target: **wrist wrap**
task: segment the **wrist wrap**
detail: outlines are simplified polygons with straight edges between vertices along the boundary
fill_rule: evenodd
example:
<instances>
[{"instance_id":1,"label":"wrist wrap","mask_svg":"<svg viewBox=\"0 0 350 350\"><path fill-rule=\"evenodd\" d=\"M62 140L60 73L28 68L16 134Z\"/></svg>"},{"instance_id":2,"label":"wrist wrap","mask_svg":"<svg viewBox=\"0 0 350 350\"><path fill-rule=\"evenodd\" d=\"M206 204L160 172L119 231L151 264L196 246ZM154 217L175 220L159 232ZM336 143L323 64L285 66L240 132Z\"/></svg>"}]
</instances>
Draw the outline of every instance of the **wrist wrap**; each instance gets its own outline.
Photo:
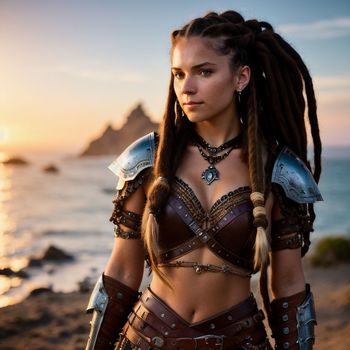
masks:
<instances>
[{"instance_id":1,"label":"wrist wrap","mask_svg":"<svg viewBox=\"0 0 350 350\"><path fill-rule=\"evenodd\" d=\"M87 343L86 350L113 350L115 342L118 340L119 334L132 308L138 297L138 293L122 283L104 274L97 282L90 298L87 308L88 313L93 313L89 338Z\"/></svg>"},{"instance_id":2,"label":"wrist wrap","mask_svg":"<svg viewBox=\"0 0 350 350\"><path fill-rule=\"evenodd\" d=\"M307 283L305 291L287 297L276 299L271 302L271 326L276 345L275 344L275 349L279 350L283 349L296 350L312 350L314 342L314 326L316 323L316 318L312 292L310 292L310 287Z\"/></svg>"}]
</instances>

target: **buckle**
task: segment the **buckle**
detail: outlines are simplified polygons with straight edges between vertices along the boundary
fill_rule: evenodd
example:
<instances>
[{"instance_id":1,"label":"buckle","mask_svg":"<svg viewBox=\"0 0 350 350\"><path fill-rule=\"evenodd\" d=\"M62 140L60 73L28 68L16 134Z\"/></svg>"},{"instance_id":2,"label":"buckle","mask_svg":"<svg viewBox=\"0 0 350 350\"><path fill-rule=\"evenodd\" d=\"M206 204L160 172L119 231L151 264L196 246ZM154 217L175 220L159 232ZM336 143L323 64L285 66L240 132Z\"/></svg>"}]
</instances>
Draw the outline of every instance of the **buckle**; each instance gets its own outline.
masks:
<instances>
[{"instance_id":1,"label":"buckle","mask_svg":"<svg viewBox=\"0 0 350 350\"><path fill-rule=\"evenodd\" d=\"M225 336L209 335L203 335L205 336L201 336L192 338L177 338L176 341L176 348L182 350L180 349L193 350L223 350L224 340Z\"/></svg>"},{"instance_id":2,"label":"buckle","mask_svg":"<svg viewBox=\"0 0 350 350\"><path fill-rule=\"evenodd\" d=\"M200 349L204 347L197 343L202 343L202 341L204 341L204 345L208 345L210 349L214 346L214 349L217 350L222 350L223 348L224 340L224 336L210 335L203 335L205 336L201 336L193 338L195 341L195 349ZM212 345L212 341L215 341L214 345L213 343Z\"/></svg>"}]
</instances>

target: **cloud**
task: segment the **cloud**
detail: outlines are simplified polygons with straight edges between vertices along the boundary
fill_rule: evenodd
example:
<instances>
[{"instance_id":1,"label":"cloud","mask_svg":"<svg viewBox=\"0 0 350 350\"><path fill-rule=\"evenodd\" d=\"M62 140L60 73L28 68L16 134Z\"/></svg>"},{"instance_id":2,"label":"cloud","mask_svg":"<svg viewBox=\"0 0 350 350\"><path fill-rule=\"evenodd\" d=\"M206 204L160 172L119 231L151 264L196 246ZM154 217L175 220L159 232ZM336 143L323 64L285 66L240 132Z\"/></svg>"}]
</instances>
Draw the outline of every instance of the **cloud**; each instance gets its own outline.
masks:
<instances>
[{"instance_id":1,"label":"cloud","mask_svg":"<svg viewBox=\"0 0 350 350\"><path fill-rule=\"evenodd\" d=\"M138 83L146 81L147 79L145 75L139 72L135 71L129 71L125 69L119 70L111 68L91 67L78 67L70 65L56 65L58 66L49 67L44 70L48 71L62 73L68 75L79 78L97 81L106 82L121 82Z\"/></svg>"},{"instance_id":2,"label":"cloud","mask_svg":"<svg viewBox=\"0 0 350 350\"><path fill-rule=\"evenodd\" d=\"M308 23L292 23L279 26L278 29L282 34L289 34L306 39L327 39L339 37L345 37L350 35L350 17L340 17L332 19L316 21Z\"/></svg>"}]
</instances>

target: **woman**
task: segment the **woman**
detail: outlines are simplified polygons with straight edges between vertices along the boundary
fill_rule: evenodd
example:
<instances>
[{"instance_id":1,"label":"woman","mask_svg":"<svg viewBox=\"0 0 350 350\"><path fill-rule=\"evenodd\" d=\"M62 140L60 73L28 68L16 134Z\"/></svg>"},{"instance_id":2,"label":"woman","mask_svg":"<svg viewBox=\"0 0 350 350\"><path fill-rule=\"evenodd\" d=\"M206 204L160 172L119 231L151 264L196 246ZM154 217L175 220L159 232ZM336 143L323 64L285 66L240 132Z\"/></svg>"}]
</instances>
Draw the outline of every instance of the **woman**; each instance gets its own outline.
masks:
<instances>
[{"instance_id":1,"label":"woman","mask_svg":"<svg viewBox=\"0 0 350 350\"><path fill-rule=\"evenodd\" d=\"M133 143L110 167L118 176L117 195L111 220L115 225L115 243L112 254L90 300L88 310L95 311L87 349L112 349L117 340L117 349L272 349L262 322L265 314L258 309L250 288L250 275L260 270L260 290L277 349L311 349L314 340L313 327L316 322L310 286L305 284L301 261L310 244L309 237L314 219L313 202L322 199L317 188L321 167L320 163L321 147L312 81L307 69L297 52L278 35L268 23L254 20L245 21L237 12L229 11L221 14L211 13L194 20L172 33L171 77L167 104L159 135L151 133ZM314 171L312 175L307 158L307 138L304 118L305 104L303 87L307 98L308 115L314 147ZM139 298L137 292L141 282L145 256L153 273L150 285ZM267 283L267 266L271 268L270 283L273 300L270 304Z\"/></svg>"}]
</instances>

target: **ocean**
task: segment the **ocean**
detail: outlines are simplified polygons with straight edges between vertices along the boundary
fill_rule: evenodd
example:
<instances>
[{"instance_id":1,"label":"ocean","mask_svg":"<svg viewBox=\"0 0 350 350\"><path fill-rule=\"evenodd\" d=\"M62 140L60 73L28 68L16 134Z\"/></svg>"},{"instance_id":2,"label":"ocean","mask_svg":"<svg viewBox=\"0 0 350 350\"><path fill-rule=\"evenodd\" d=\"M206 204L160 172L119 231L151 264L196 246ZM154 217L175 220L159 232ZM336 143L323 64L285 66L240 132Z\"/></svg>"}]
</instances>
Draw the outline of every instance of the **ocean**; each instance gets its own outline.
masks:
<instances>
[{"instance_id":1,"label":"ocean","mask_svg":"<svg viewBox=\"0 0 350 350\"><path fill-rule=\"evenodd\" d=\"M44 286L51 286L54 291L69 292L78 289L78 282L87 277L97 279L107 261L113 245L113 226L109 219L112 209L112 201L115 184L115 176L106 168L115 157L89 157L81 158L48 154L25 154L31 165L26 166L0 165L0 269L8 267L15 271L25 267L29 257L41 256L51 244L74 256L74 261L62 263L46 263L41 267L33 267L26 269L30 278L6 277L0 275L0 307L19 302L29 294L31 290ZM325 235L350 234L350 220L349 209L350 187L349 181L350 169L350 147L348 148L325 148L323 160L323 171L319 186L325 202L316 203L316 216L315 231L311 236L312 242ZM44 173L42 167L53 162L59 169L58 173Z\"/></svg>"}]
</instances>

